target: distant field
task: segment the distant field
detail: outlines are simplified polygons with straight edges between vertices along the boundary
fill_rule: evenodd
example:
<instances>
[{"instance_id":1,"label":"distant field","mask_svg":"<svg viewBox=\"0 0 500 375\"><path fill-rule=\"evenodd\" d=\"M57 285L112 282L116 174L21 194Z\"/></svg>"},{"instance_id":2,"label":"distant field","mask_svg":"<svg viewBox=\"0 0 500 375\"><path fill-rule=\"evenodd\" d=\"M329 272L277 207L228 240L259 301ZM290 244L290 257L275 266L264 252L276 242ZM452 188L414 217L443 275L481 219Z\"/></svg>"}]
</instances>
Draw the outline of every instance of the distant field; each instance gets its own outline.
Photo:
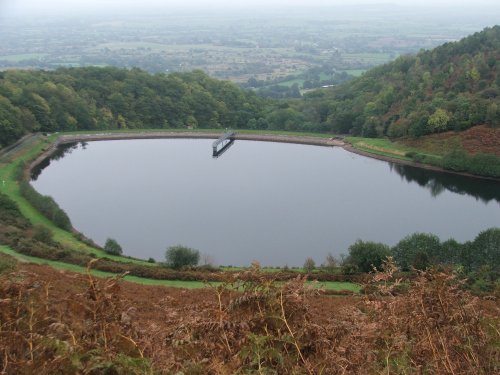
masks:
<instances>
[{"instance_id":1,"label":"distant field","mask_svg":"<svg viewBox=\"0 0 500 375\"><path fill-rule=\"evenodd\" d=\"M352 62L357 61L368 64L378 65L383 64L390 61L395 59L395 56L389 53L344 53L341 58L345 61Z\"/></svg>"},{"instance_id":2,"label":"distant field","mask_svg":"<svg viewBox=\"0 0 500 375\"><path fill-rule=\"evenodd\" d=\"M362 74L366 72L366 70L364 69L353 69L351 70L343 70L348 74L357 77L361 76Z\"/></svg>"},{"instance_id":3,"label":"distant field","mask_svg":"<svg viewBox=\"0 0 500 375\"><path fill-rule=\"evenodd\" d=\"M49 55L45 53L32 53L30 54L6 55L0 56L0 60L16 63L28 60L39 59Z\"/></svg>"}]
</instances>

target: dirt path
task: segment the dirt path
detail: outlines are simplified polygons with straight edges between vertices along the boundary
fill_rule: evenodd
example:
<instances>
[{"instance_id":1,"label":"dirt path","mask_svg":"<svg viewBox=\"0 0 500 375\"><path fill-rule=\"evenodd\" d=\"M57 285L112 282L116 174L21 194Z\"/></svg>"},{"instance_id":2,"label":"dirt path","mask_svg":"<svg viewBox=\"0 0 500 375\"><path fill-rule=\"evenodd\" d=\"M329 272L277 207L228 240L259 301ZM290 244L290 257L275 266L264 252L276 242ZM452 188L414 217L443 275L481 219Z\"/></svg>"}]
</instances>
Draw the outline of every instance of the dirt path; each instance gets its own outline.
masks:
<instances>
[{"instance_id":1,"label":"dirt path","mask_svg":"<svg viewBox=\"0 0 500 375\"><path fill-rule=\"evenodd\" d=\"M10 161L15 154L21 151L31 145L35 140L39 138L39 134L28 134L21 138L13 144L0 150L0 162L6 162Z\"/></svg>"},{"instance_id":2,"label":"dirt path","mask_svg":"<svg viewBox=\"0 0 500 375\"><path fill-rule=\"evenodd\" d=\"M145 132L123 133L103 133L91 134L69 135L62 135L56 142L60 144L65 143L85 141L116 140L137 139L163 139L180 138L203 139L217 139L222 134L209 132L205 133L189 132L160 132ZM265 134L236 134L235 140L245 140L302 144L325 146L342 146L346 143L340 140L331 138L324 138L304 136L294 136Z\"/></svg>"}]
</instances>

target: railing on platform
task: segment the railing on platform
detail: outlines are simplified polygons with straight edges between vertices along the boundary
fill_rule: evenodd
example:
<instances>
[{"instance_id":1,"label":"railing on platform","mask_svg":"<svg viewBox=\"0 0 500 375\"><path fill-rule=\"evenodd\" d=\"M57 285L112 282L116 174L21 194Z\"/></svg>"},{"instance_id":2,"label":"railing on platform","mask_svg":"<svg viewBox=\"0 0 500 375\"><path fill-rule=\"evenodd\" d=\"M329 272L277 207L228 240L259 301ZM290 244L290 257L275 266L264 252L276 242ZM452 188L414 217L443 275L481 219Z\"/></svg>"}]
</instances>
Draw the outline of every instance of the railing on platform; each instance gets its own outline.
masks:
<instances>
[{"instance_id":1,"label":"railing on platform","mask_svg":"<svg viewBox=\"0 0 500 375\"><path fill-rule=\"evenodd\" d=\"M219 156L225 151L229 148L234 141L236 133L233 131L229 131L225 133L221 136L221 137L213 142L213 157L217 157Z\"/></svg>"}]
</instances>

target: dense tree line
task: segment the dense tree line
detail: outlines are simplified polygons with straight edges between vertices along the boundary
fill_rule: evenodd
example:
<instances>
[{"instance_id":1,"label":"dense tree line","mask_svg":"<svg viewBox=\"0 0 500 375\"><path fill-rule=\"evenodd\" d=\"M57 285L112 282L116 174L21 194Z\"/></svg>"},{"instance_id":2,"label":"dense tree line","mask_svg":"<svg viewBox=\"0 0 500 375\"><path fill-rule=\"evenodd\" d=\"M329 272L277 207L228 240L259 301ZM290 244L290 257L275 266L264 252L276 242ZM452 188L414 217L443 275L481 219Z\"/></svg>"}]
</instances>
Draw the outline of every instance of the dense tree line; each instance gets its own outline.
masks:
<instances>
[{"instance_id":1,"label":"dense tree line","mask_svg":"<svg viewBox=\"0 0 500 375\"><path fill-rule=\"evenodd\" d=\"M392 62L375 68L367 72L362 76L330 90L320 90L305 95L305 99L294 107L299 111L307 115L307 120L318 128L340 133L348 133L370 137L383 137L419 136L449 130L463 130L475 125L486 124L496 127L500 126L500 77L499 73L500 47L500 26L495 26L453 43L447 43L435 49L421 52L415 56L403 56Z\"/></svg>"},{"instance_id":2,"label":"dense tree line","mask_svg":"<svg viewBox=\"0 0 500 375\"><path fill-rule=\"evenodd\" d=\"M12 71L0 72L0 146L12 144L24 134L37 131L46 132L84 130L131 129L152 128L238 128L318 132L347 133L369 137L387 137L419 136L449 130L460 131L479 124L500 127L500 77L498 73L500 56L500 26L495 26L454 43L448 43L431 51L423 51L415 56L402 56L393 62L373 69L359 77L336 87L312 91L302 98L282 100L265 99L230 82L215 80L198 70L190 73L150 74L139 69L122 69L111 67L62 68L55 71ZM499 176L499 161L491 155L477 155L473 157L457 153L450 154L442 160L431 160L426 154L411 155L416 161L441 166L448 169L489 176Z\"/></svg>"},{"instance_id":3,"label":"dense tree line","mask_svg":"<svg viewBox=\"0 0 500 375\"><path fill-rule=\"evenodd\" d=\"M436 235L424 233L415 233L404 238L391 248L384 244L359 240L349 247L349 254L343 264L344 273L371 272L375 268L380 269L387 257L391 256L402 271L408 271L412 269L423 270L433 266L446 265L461 269L468 273L476 273L482 270L488 270L490 277L497 280L500 273L500 228L490 228L479 233L473 241L460 243L453 239L442 242Z\"/></svg>"},{"instance_id":4,"label":"dense tree line","mask_svg":"<svg viewBox=\"0 0 500 375\"><path fill-rule=\"evenodd\" d=\"M0 145L8 145L26 133L36 131L46 132L105 129L157 128L223 128L227 127L242 128L256 124L263 114L264 102L253 93L242 90L237 86L229 82L212 79L199 70L189 73L157 74L153 75L138 69L98 68L67 68L54 71L9 71L0 73Z\"/></svg>"}]
</instances>

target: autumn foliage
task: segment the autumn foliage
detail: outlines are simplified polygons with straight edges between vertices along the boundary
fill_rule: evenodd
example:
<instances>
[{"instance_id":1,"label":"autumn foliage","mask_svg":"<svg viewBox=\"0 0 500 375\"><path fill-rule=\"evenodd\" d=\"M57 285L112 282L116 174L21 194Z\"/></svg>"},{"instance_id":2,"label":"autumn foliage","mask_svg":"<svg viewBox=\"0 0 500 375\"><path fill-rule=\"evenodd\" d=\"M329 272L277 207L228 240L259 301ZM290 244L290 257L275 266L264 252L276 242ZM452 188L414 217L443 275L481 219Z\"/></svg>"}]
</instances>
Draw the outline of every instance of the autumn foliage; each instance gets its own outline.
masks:
<instances>
[{"instance_id":1,"label":"autumn foliage","mask_svg":"<svg viewBox=\"0 0 500 375\"><path fill-rule=\"evenodd\" d=\"M245 272L245 282L233 275L222 284L210 285L204 291L176 291L176 298L171 295L168 289L155 287L156 300L139 300L141 295L151 291L146 287L124 283L120 278L102 279L65 273L58 276L63 282L46 278L41 267L35 269L23 267L2 277L0 291L0 369L6 374L154 374L457 374L491 374L499 372L499 308L495 303L469 295L451 273L437 270L422 272L411 282L394 279L395 266L389 261L383 271L374 273L371 281L365 287L366 295L357 297L327 297L319 289L306 284L303 275L285 283L263 277L257 265Z\"/></svg>"}]
</instances>

